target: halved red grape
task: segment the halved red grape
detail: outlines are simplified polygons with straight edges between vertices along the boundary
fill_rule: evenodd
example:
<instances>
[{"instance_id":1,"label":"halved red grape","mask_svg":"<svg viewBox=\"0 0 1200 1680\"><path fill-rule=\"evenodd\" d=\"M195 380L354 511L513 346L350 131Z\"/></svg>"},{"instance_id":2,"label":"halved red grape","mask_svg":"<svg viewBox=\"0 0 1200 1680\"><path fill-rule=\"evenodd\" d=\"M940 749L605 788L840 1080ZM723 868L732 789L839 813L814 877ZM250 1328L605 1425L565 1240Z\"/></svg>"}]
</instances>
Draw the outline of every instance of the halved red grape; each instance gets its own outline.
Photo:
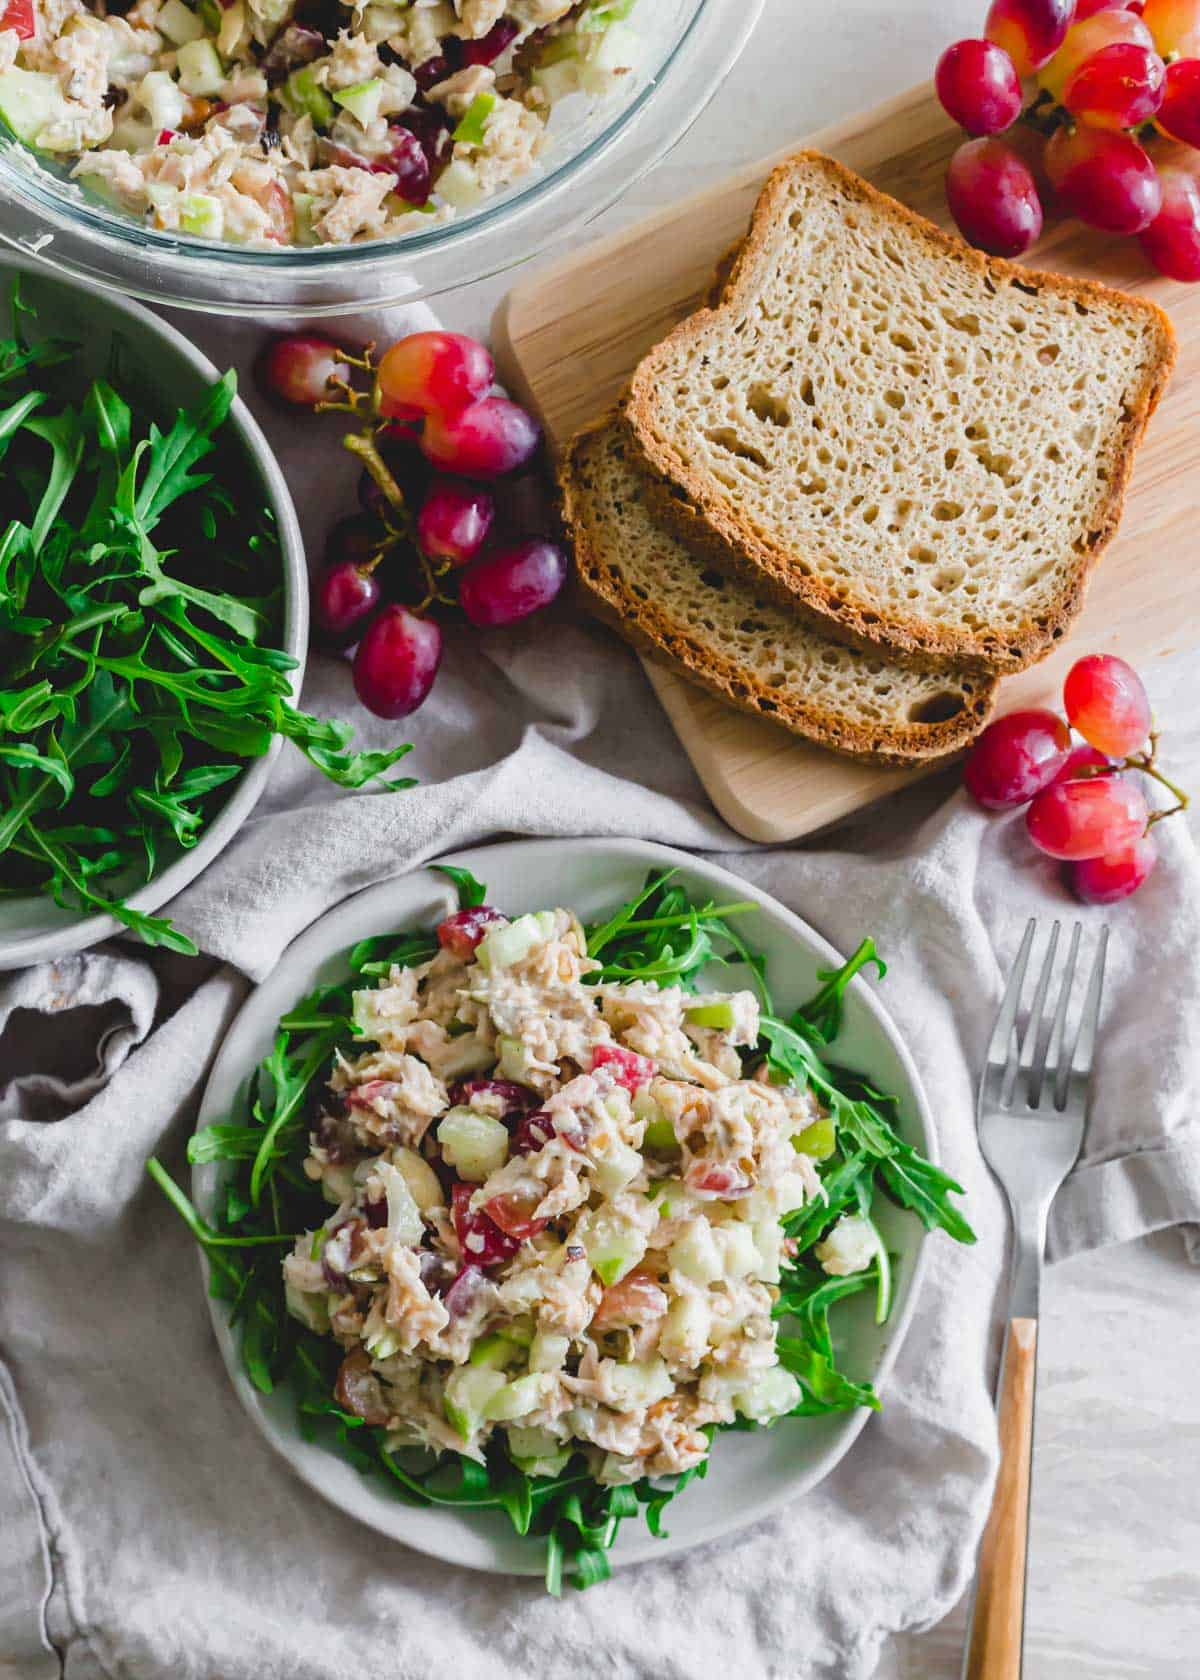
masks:
<instances>
[{"instance_id":1,"label":"halved red grape","mask_svg":"<svg viewBox=\"0 0 1200 1680\"><path fill-rule=\"evenodd\" d=\"M947 48L938 61L935 76L935 86L938 97L947 113L973 136L990 135L1006 130L1020 114L1022 99L1020 81L1010 58L1003 48L988 40L965 39Z\"/></svg>"},{"instance_id":2,"label":"halved red grape","mask_svg":"<svg viewBox=\"0 0 1200 1680\"><path fill-rule=\"evenodd\" d=\"M1136 671L1124 660L1114 655L1090 655L1077 660L1068 673L1064 683L1064 705L1071 724L1091 745L1112 757L1125 757L1145 744L1152 725L1152 712L1145 688Z\"/></svg>"},{"instance_id":3,"label":"halved red grape","mask_svg":"<svg viewBox=\"0 0 1200 1680\"><path fill-rule=\"evenodd\" d=\"M1027 810L1026 825L1034 845L1053 858L1070 860L1099 857L1123 850L1145 832L1149 814L1145 797L1130 779L1117 775L1058 782L1038 793Z\"/></svg>"},{"instance_id":4,"label":"halved red grape","mask_svg":"<svg viewBox=\"0 0 1200 1680\"><path fill-rule=\"evenodd\" d=\"M1046 145L1045 160L1047 173L1066 207L1089 225L1116 234L1136 234L1151 224L1161 208L1162 188L1152 160L1136 141L1122 133L1081 125L1075 129L1059 128Z\"/></svg>"},{"instance_id":5,"label":"halved red grape","mask_svg":"<svg viewBox=\"0 0 1200 1680\"><path fill-rule=\"evenodd\" d=\"M460 604L468 619L477 626L495 626L511 624L550 604L560 592L566 580L569 564L565 550L557 544L538 537L487 553L463 572L459 589Z\"/></svg>"},{"instance_id":6,"label":"halved red grape","mask_svg":"<svg viewBox=\"0 0 1200 1680\"><path fill-rule=\"evenodd\" d=\"M36 34L36 24L34 0L6 0L6 4L0 7L0 30L13 31L19 40L31 39Z\"/></svg>"},{"instance_id":7,"label":"halved red grape","mask_svg":"<svg viewBox=\"0 0 1200 1680\"><path fill-rule=\"evenodd\" d=\"M1136 891L1150 875L1157 861L1157 848L1151 835L1145 833L1121 850L1101 857L1080 860L1069 866L1068 878L1073 891L1085 903L1103 905L1119 901Z\"/></svg>"},{"instance_id":8,"label":"halved red grape","mask_svg":"<svg viewBox=\"0 0 1200 1680\"><path fill-rule=\"evenodd\" d=\"M1061 718L1047 709L1027 709L1006 714L987 726L972 748L964 766L964 785L980 805L989 810L1004 810L1026 803L1061 774L1071 750L1071 732Z\"/></svg>"},{"instance_id":9,"label":"halved red grape","mask_svg":"<svg viewBox=\"0 0 1200 1680\"><path fill-rule=\"evenodd\" d=\"M485 1210L491 1220L508 1236L523 1243L546 1227L547 1219L534 1219L533 1212L541 1198L537 1195L521 1195L511 1192L490 1198L485 1205Z\"/></svg>"},{"instance_id":10,"label":"halved red grape","mask_svg":"<svg viewBox=\"0 0 1200 1680\"><path fill-rule=\"evenodd\" d=\"M261 351L255 365L256 378L266 395L287 405L309 408L338 395L332 380L349 381L350 370L336 344L325 336L313 333L286 334L269 341Z\"/></svg>"},{"instance_id":11,"label":"halved red grape","mask_svg":"<svg viewBox=\"0 0 1200 1680\"><path fill-rule=\"evenodd\" d=\"M655 1063L649 1058L620 1045L610 1044L599 1044L593 1049L592 1062L592 1071L603 1068L608 1068L614 1079L633 1094L651 1081L656 1071Z\"/></svg>"},{"instance_id":12,"label":"halved red grape","mask_svg":"<svg viewBox=\"0 0 1200 1680\"><path fill-rule=\"evenodd\" d=\"M985 35L1006 50L1019 75L1027 75L1050 59L1064 39L1073 15L1073 0L993 0L987 15Z\"/></svg>"},{"instance_id":13,"label":"halved red grape","mask_svg":"<svg viewBox=\"0 0 1200 1680\"><path fill-rule=\"evenodd\" d=\"M1167 66L1163 101L1157 115L1157 126L1167 135L1193 147L1200 147L1200 59L1189 58L1176 61Z\"/></svg>"},{"instance_id":14,"label":"halved red grape","mask_svg":"<svg viewBox=\"0 0 1200 1680\"><path fill-rule=\"evenodd\" d=\"M371 167L374 173L390 173L396 177L396 194L407 203L420 207L428 201L431 183L431 171L429 159L417 136L408 127L389 125L389 149L372 161Z\"/></svg>"},{"instance_id":15,"label":"halved red grape","mask_svg":"<svg viewBox=\"0 0 1200 1680\"><path fill-rule=\"evenodd\" d=\"M358 636L380 603L381 591L373 573L350 561L343 561L327 568L318 576L313 598L313 619L321 640L330 646L346 646Z\"/></svg>"},{"instance_id":16,"label":"halved red grape","mask_svg":"<svg viewBox=\"0 0 1200 1680\"><path fill-rule=\"evenodd\" d=\"M488 1077L453 1082L447 1090L452 1107L467 1105L474 1094L483 1094L492 1098L503 1107L499 1118L506 1122L515 1115L524 1113L532 1107L538 1099L534 1091L513 1081ZM492 911L492 917L499 920L499 912Z\"/></svg>"},{"instance_id":17,"label":"halved red grape","mask_svg":"<svg viewBox=\"0 0 1200 1680\"><path fill-rule=\"evenodd\" d=\"M1162 207L1153 222L1140 236L1141 245L1147 257L1162 274L1179 281L1188 282L1200 281L1200 180L1191 169L1168 166L1160 172L1163 194Z\"/></svg>"},{"instance_id":18,"label":"halved red grape","mask_svg":"<svg viewBox=\"0 0 1200 1680\"><path fill-rule=\"evenodd\" d=\"M1188 59L1200 56L1200 0L1145 0L1143 20L1153 37L1158 50L1165 57Z\"/></svg>"},{"instance_id":19,"label":"halved red grape","mask_svg":"<svg viewBox=\"0 0 1200 1680\"><path fill-rule=\"evenodd\" d=\"M1112 768L1112 760L1093 746L1085 742L1073 747L1061 769L1053 780L1057 782L1072 780L1085 775L1091 775L1099 771L1106 771Z\"/></svg>"},{"instance_id":20,"label":"halved red grape","mask_svg":"<svg viewBox=\"0 0 1200 1680\"><path fill-rule=\"evenodd\" d=\"M362 704L377 716L392 720L407 716L421 705L430 691L441 659L443 638L440 627L431 619L415 615L404 606L394 603L385 606L368 626L358 646L353 663L354 687Z\"/></svg>"},{"instance_id":21,"label":"halved red grape","mask_svg":"<svg viewBox=\"0 0 1200 1680\"><path fill-rule=\"evenodd\" d=\"M446 112L439 107L415 105L393 120L393 126L400 125L415 135L424 152L430 168L431 178L435 178L453 151L452 126Z\"/></svg>"},{"instance_id":22,"label":"halved red grape","mask_svg":"<svg viewBox=\"0 0 1200 1680\"><path fill-rule=\"evenodd\" d=\"M1154 37L1136 12L1110 8L1098 12L1072 27L1058 51L1040 70L1037 79L1039 87L1045 89L1057 103L1062 103L1067 85L1083 64L1100 51L1119 43L1138 45L1151 50L1155 49Z\"/></svg>"},{"instance_id":23,"label":"halved red grape","mask_svg":"<svg viewBox=\"0 0 1200 1680\"><path fill-rule=\"evenodd\" d=\"M553 1115L540 1109L527 1114L518 1124L512 1136L511 1154L522 1156L538 1152L557 1136Z\"/></svg>"},{"instance_id":24,"label":"halved red grape","mask_svg":"<svg viewBox=\"0 0 1200 1680\"><path fill-rule=\"evenodd\" d=\"M508 48L520 31L520 26L512 19L501 17L484 36L474 40L463 41L461 45L462 61L464 65L480 65L489 66Z\"/></svg>"},{"instance_id":25,"label":"halved red grape","mask_svg":"<svg viewBox=\"0 0 1200 1680\"><path fill-rule=\"evenodd\" d=\"M501 1264L518 1251L521 1241L503 1231L484 1210L470 1208L470 1199L476 1188L474 1184L458 1182L452 1186L452 1220L464 1259L471 1265L485 1269Z\"/></svg>"},{"instance_id":26,"label":"halved red grape","mask_svg":"<svg viewBox=\"0 0 1200 1680\"><path fill-rule=\"evenodd\" d=\"M1063 101L1067 109L1079 119L1097 127L1120 129L1136 127L1150 119L1164 102L1165 70L1162 60L1153 49L1131 43L1116 43L1091 56L1075 71L1066 84Z\"/></svg>"},{"instance_id":27,"label":"halved red grape","mask_svg":"<svg viewBox=\"0 0 1200 1680\"><path fill-rule=\"evenodd\" d=\"M654 1324L666 1315L670 1304L667 1294L653 1277L644 1272L635 1270L619 1281L605 1289L591 1321L590 1329L601 1332L621 1326L641 1327Z\"/></svg>"},{"instance_id":28,"label":"halved red grape","mask_svg":"<svg viewBox=\"0 0 1200 1680\"><path fill-rule=\"evenodd\" d=\"M969 242L992 254L1013 257L1021 254L1039 238L1043 224L1042 208L1033 174L1023 159L1006 143L992 138L967 141L957 148L951 159L946 174L946 197L959 229Z\"/></svg>"},{"instance_id":29,"label":"halved red grape","mask_svg":"<svg viewBox=\"0 0 1200 1680\"><path fill-rule=\"evenodd\" d=\"M440 331L428 331L408 335L388 348L379 362L377 374L380 390L392 406L390 412L406 415L409 411L432 416L454 415L474 404L486 393L494 379L494 363L485 346L465 335Z\"/></svg>"},{"instance_id":30,"label":"halved red grape","mask_svg":"<svg viewBox=\"0 0 1200 1680\"><path fill-rule=\"evenodd\" d=\"M470 961L489 928L503 919L501 912L489 906L480 905L457 911L444 918L437 928L437 938L441 946L463 961Z\"/></svg>"},{"instance_id":31,"label":"halved red grape","mask_svg":"<svg viewBox=\"0 0 1200 1680\"><path fill-rule=\"evenodd\" d=\"M505 397L488 396L452 414L431 413L421 437L421 450L433 465L445 471L488 480L524 467L537 451L541 429L527 411Z\"/></svg>"},{"instance_id":32,"label":"halved red grape","mask_svg":"<svg viewBox=\"0 0 1200 1680\"><path fill-rule=\"evenodd\" d=\"M417 534L420 547L429 555L450 560L455 566L465 564L477 554L487 537L494 519L494 502L488 490L459 480L436 477L430 485L418 517Z\"/></svg>"},{"instance_id":33,"label":"halved red grape","mask_svg":"<svg viewBox=\"0 0 1200 1680\"><path fill-rule=\"evenodd\" d=\"M1140 11L1142 0L1076 0L1074 19L1076 23L1084 21L1100 11L1134 9Z\"/></svg>"}]
</instances>

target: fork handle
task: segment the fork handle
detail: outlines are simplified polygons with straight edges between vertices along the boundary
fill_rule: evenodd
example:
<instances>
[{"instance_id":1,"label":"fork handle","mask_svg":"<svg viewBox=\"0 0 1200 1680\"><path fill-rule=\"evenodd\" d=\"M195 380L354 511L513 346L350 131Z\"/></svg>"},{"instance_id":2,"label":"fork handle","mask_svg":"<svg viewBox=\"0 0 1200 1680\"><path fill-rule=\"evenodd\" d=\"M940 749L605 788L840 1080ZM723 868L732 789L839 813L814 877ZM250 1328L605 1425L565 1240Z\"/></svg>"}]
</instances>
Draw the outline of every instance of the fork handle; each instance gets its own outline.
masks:
<instances>
[{"instance_id":1,"label":"fork handle","mask_svg":"<svg viewBox=\"0 0 1200 1680\"><path fill-rule=\"evenodd\" d=\"M964 1680L1018 1680L1021 1675L1038 1327L1037 1318L1020 1317L1009 1320L1004 1346L998 1400L1000 1462L992 1507L981 1545Z\"/></svg>"}]
</instances>

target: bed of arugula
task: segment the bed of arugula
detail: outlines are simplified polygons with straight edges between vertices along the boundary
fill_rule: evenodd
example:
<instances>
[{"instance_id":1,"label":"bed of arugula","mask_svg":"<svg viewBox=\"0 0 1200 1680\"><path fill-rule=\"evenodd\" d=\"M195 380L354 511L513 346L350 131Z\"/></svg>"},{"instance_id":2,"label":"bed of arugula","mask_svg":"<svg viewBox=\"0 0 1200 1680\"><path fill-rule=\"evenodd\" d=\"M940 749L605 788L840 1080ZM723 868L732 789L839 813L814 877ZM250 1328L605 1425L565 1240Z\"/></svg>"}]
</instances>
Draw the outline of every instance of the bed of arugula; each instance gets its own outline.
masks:
<instances>
[{"instance_id":1,"label":"bed of arugula","mask_svg":"<svg viewBox=\"0 0 1200 1680\"><path fill-rule=\"evenodd\" d=\"M278 735L291 740L333 781L353 789L376 780L410 749L351 753L349 724L308 715L290 703L294 659L271 644L280 624L281 565L276 530L235 436L223 429L236 389L232 372L162 431L139 401L134 380L115 365L92 379L80 344L37 332L33 309L13 286L8 337L0 321L0 893L11 897L48 896L63 906L110 913L148 942L193 954L196 947L166 919L137 911L124 901L181 850L195 845L249 761L265 755Z\"/></svg>"},{"instance_id":2,"label":"bed of arugula","mask_svg":"<svg viewBox=\"0 0 1200 1680\"><path fill-rule=\"evenodd\" d=\"M207 1223L156 1159L148 1168L206 1251L212 1296L227 1303L250 1380L265 1394L284 1384L295 1396L301 1433L348 1457L362 1472L386 1477L400 1497L418 1504L505 1511L518 1533L542 1538L548 1590L558 1595L566 1578L583 1588L609 1575L608 1553L622 1521L641 1512L652 1534L663 1536L663 1510L694 1477L705 1475L708 1462L677 1477L606 1489L593 1481L578 1455L554 1478L531 1478L511 1463L499 1431L483 1465L464 1458L437 1461L387 1451L384 1432L339 1409L332 1394L342 1351L332 1339L311 1333L286 1312L279 1256L298 1233L321 1226L330 1208L300 1167L335 1048L353 1049L352 994L392 967L427 962L439 948L431 932L364 940L348 954L349 976L310 994L280 1021L271 1053L250 1082L235 1118L197 1131L186 1151L191 1164L222 1162L222 1205L214 1224ZM763 957L747 945L734 918L754 905L695 903L669 873L657 871L608 921L587 928L589 952L602 963L596 979L645 979L695 990L703 969L726 964L747 966L763 1003L761 1042L744 1056L748 1069L767 1061L775 1079L813 1090L836 1123L837 1147L819 1167L825 1194L783 1220L797 1254L784 1271L778 1303L780 1361L798 1378L803 1396L793 1415L808 1417L880 1405L872 1386L838 1369L830 1309L860 1291L876 1291L880 1318L887 1311L887 1254L867 1271L831 1278L806 1256L843 1212L870 1214L873 1198L881 1193L962 1243L975 1236L950 1198L962 1188L900 1138L895 1125L896 1103L824 1054L840 1033L845 987L868 964L885 971L869 939L840 970L822 975L820 991L785 1021L774 1014ZM468 873L446 866L464 907L482 902L485 888Z\"/></svg>"}]
</instances>

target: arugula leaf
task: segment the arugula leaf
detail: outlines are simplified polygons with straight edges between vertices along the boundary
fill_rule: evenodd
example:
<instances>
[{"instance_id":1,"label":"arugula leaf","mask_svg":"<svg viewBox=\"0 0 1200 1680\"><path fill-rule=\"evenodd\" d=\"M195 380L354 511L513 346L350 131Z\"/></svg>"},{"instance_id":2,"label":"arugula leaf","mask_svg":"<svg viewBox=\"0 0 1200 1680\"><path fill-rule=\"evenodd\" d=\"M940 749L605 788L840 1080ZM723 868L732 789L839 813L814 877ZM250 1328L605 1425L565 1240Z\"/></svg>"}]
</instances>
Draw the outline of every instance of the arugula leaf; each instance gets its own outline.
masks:
<instances>
[{"instance_id":1,"label":"arugula leaf","mask_svg":"<svg viewBox=\"0 0 1200 1680\"><path fill-rule=\"evenodd\" d=\"M465 909L476 907L485 902L487 889L485 885L477 880L468 869L446 864L435 864L430 867L435 871L448 877L457 889L460 908Z\"/></svg>"},{"instance_id":2,"label":"arugula leaf","mask_svg":"<svg viewBox=\"0 0 1200 1680\"><path fill-rule=\"evenodd\" d=\"M840 1033L846 988L857 973L868 964L874 964L881 980L887 973L886 965L878 955L873 940L866 938L847 962L836 970L819 972L818 977L824 983L819 991L796 1015L822 1044L830 1043Z\"/></svg>"}]
</instances>

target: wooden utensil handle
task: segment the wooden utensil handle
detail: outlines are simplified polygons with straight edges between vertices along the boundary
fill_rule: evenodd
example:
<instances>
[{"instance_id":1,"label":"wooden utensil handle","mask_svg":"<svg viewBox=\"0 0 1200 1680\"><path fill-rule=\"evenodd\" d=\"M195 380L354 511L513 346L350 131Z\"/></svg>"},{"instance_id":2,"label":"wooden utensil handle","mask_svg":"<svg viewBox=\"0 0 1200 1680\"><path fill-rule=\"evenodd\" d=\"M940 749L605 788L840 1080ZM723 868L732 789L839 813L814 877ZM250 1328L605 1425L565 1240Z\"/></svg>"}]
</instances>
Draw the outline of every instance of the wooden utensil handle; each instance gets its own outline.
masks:
<instances>
[{"instance_id":1,"label":"wooden utensil handle","mask_svg":"<svg viewBox=\"0 0 1200 1680\"><path fill-rule=\"evenodd\" d=\"M1038 1325L1034 1318L1013 1318L1008 1325L1003 1356L998 1405L1000 1464L991 1511L980 1548L975 1602L964 1680L1019 1680L1021 1670Z\"/></svg>"}]
</instances>

